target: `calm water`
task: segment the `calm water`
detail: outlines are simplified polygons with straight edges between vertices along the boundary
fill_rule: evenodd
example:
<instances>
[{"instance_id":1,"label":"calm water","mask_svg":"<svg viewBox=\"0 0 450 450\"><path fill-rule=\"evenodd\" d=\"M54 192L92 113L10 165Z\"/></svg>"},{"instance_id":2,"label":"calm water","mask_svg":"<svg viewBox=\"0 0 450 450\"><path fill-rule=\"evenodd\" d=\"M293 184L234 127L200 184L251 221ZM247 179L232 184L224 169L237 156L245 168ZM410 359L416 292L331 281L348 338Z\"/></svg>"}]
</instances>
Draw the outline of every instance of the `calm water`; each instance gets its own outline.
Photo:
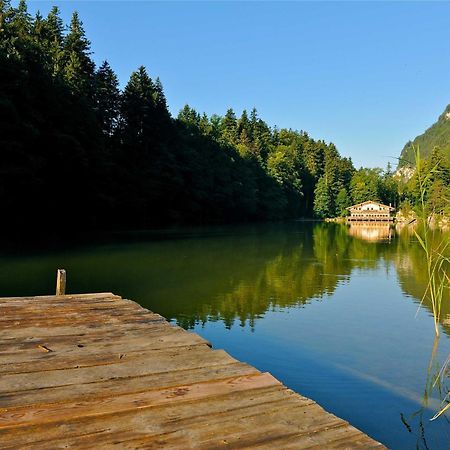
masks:
<instances>
[{"instance_id":1,"label":"calm water","mask_svg":"<svg viewBox=\"0 0 450 450\"><path fill-rule=\"evenodd\" d=\"M431 387L431 380L450 352L450 327L443 328L439 342L434 341L433 320L428 306L418 307L426 285L422 252L407 231L397 234L388 228L377 229L351 228L334 224L295 223L287 225L228 227L121 236L119 241L104 239L102 244L78 246L62 250L0 255L0 296L53 293L56 268L61 267L68 269L68 292L111 291L136 301L186 328L194 330L220 348L264 371L269 371L291 388L315 400L324 407L394 449L450 449L449 418L442 417L433 422L428 421L440 404L439 386ZM448 300L445 313L450 314Z\"/></svg>"}]
</instances>

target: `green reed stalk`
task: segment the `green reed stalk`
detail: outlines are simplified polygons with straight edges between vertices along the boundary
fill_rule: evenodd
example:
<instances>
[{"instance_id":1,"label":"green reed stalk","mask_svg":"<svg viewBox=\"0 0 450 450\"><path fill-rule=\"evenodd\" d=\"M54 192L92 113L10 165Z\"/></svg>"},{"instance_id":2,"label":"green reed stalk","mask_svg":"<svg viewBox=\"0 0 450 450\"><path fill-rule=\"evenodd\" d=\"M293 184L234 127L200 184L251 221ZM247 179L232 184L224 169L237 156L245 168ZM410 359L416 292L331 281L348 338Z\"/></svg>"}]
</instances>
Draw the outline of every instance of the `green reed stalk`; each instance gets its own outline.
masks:
<instances>
[{"instance_id":1,"label":"green reed stalk","mask_svg":"<svg viewBox=\"0 0 450 450\"><path fill-rule=\"evenodd\" d=\"M421 302L421 305L427 297L430 299L433 313L436 336L439 336L439 324L441 316L441 308L444 292L448 284L448 276L445 271L446 264L450 261L445 255L450 243L449 239L442 240L436 244L433 239L433 233L429 225L429 215L431 212L427 209L426 204L427 184L432 176L438 169L437 165L424 174L423 162L421 158L419 148L415 149L416 172L419 190L420 199L419 210L419 228L414 233L425 253L427 272L427 287Z\"/></svg>"},{"instance_id":2,"label":"green reed stalk","mask_svg":"<svg viewBox=\"0 0 450 450\"><path fill-rule=\"evenodd\" d=\"M431 421L436 419L450 409L450 390L447 388L443 388L447 390L441 403L440 410L430 419ZM450 364L450 354L446 360L437 376L435 381L433 387L437 384L444 385L445 379L448 375Z\"/></svg>"}]
</instances>

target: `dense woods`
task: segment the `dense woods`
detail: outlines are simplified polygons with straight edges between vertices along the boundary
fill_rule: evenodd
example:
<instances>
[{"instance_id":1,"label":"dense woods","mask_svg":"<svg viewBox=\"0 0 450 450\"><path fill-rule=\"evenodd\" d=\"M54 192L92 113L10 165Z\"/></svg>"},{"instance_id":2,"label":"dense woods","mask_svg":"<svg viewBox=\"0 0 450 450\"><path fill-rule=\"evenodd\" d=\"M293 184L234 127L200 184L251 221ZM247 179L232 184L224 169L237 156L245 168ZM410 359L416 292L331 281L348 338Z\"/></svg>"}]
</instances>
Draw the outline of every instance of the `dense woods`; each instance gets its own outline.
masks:
<instances>
[{"instance_id":1,"label":"dense woods","mask_svg":"<svg viewBox=\"0 0 450 450\"><path fill-rule=\"evenodd\" d=\"M133 73L122 91L115 73L106 60L97 68L92 59L90 44L77 13L73 14L70 24L65 26L56 6L44 17L40 13L31 18L24 0L14 9L8 1L0 0L0 202L2 206L2 226L17 229L32 228L137 228L174 223L212 223L255 220L270 220L297 217L331 217L343 214L348 205L370 198L396 204L401 198L390 169L354 169L351 159L342 157L332 143L312 139L306 132L271 127L260 118L255 108L238 115L230 108L223 116L200 114L187 104L174 119L168 109L162 83L141 66Z\"/></svg>"},{"instance_id":2,"label":"dense woods","mask_svg":"<svg viewBox=\"0 0 450 450\"><path fill-rule=\"evenodd\" d=\"M427 215L438 215L450 217L450 160L445 153L440 147L434 147L429 157L421 158L420 148L415 148L416 155L412 162L407 161L408 165L402 167L408 167L411 171L407 176L403 176L401 170L395 178L395 181L400 201L399 207L406 216L411 212L416 213L421 210L423 200L423 207Z\"/></svg>"}]
</instances>

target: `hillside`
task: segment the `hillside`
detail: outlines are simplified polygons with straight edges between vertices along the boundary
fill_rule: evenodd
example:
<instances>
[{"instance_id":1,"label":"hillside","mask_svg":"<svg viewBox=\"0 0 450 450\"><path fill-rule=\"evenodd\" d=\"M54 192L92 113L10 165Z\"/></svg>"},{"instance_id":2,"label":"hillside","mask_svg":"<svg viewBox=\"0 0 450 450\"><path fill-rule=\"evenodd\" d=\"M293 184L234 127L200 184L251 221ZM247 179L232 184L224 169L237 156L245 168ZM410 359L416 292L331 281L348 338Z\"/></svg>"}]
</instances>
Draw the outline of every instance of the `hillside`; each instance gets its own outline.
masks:
<instances>
[{"instance_id":1,"label":"hillside","mask_svg":"<svg viewBox=\"0 0 450 450\"><path fill-rule=\"evenodd\" d=\"M416 137L413 141L409 141L404 147L400 156L399 168L408 165L408 160L414 165L414 154L413 147L418 147L420 150L421 156L427 158L430 154L434 147L440 147L450 160L450 104L449 104L436 122L422 134Z\"/></svg>"}]
</instances>

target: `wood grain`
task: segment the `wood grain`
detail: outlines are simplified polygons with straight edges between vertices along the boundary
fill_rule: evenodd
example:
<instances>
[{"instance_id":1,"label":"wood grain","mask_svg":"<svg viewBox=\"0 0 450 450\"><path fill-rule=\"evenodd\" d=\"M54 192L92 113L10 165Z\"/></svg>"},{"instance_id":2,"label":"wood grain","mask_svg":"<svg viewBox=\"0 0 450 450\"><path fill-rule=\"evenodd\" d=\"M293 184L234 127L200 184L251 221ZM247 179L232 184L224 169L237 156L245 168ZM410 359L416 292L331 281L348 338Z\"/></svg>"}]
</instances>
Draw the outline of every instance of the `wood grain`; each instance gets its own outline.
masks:
<instances>
[{"instance_id":1,"label":"wood grain","mask_svg":"<svg viewBox=\"0 0 450 450\"><path fill-rule=\"evenodd\" d=\"M379 449L384 447L344 421L327 412L314 402L289 390L271 375L236 360L222 350L212 350L210 344L201 337L170 324L163 317L111 293L0 298L0 449L96 448L128 448L209 449L218 448Z\"/></svg>"}]
</instances>

